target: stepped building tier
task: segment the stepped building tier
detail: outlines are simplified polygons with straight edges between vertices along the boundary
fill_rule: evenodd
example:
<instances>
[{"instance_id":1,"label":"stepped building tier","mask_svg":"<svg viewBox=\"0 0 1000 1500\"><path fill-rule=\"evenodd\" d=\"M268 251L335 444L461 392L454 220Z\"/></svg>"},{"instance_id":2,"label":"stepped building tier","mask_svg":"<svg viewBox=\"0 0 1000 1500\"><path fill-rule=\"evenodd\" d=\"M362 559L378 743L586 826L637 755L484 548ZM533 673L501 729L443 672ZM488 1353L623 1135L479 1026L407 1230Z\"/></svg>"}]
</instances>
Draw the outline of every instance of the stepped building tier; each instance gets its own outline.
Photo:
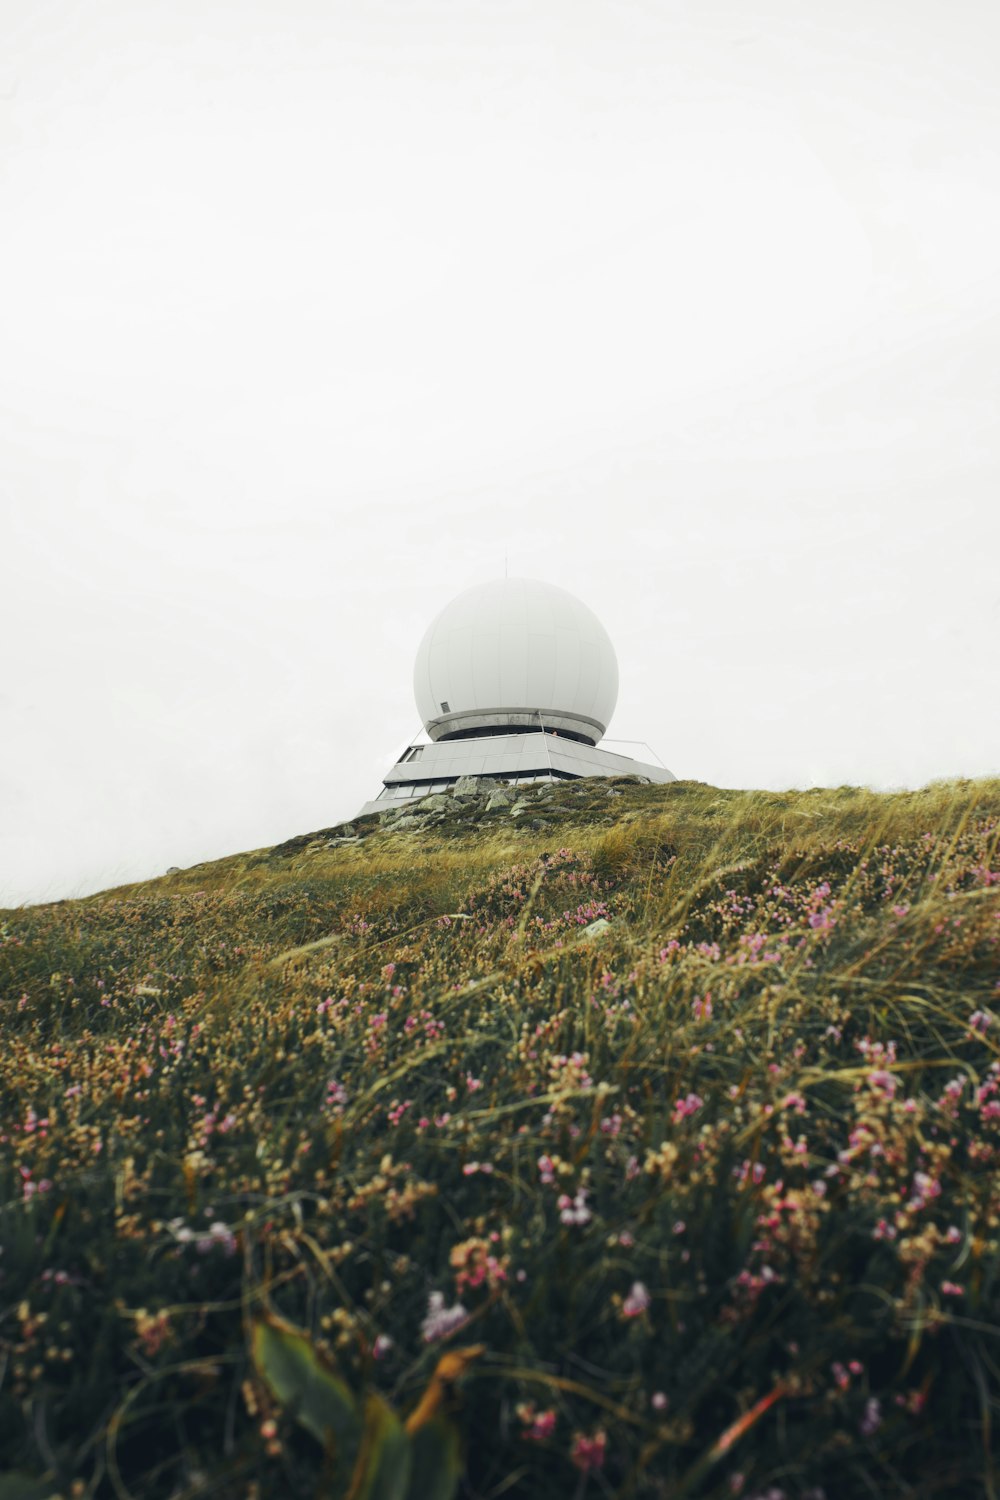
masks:
<instances>
[{"instance_id":1,"label":"stepped building tier","mask_svg":"<svg viewBox=\"0 0 1000 1500\"><path fill-rule=\"evenodd\" d=\"M653 783L676 780L668 770L607 750L599 745L614 712L618 691L618 666L612 642L594 612L568 592L541 581L507 578L466 590L451 601L431 623L419 647L414 672L415 699L430 743L411 744L385 777L382 793L361 812L379 811L395 803L451 789L460 778L480 778L516 784L593 776L637 775Z\"/></svg>"}]
</instances>

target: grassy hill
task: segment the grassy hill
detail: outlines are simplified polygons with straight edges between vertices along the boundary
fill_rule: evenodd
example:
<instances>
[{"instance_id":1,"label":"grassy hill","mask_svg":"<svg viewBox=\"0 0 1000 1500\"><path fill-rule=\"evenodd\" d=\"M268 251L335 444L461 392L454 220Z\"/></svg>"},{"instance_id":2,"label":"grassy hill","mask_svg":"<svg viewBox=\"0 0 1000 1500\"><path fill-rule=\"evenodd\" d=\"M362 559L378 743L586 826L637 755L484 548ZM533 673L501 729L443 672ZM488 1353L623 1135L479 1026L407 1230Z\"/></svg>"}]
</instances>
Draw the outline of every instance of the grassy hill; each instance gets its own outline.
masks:
<instances>
[{"instance_id":1,"label":"grassy hill","mask_svg":"<svg viewBox=\"0 0 1000 1500\"><path fill-rule=\"evenodd\" d=\"M366 1500L529 1500L557 1497L991 1497L1000 1494L1000 852L1000 782L954 782L895 796L843 789L777 795L593 780L540 791L515 811L452 799L397 827L373 818L95 897L0 914L0 1497L345 1497Z\"/></svg>"}]
</instances>

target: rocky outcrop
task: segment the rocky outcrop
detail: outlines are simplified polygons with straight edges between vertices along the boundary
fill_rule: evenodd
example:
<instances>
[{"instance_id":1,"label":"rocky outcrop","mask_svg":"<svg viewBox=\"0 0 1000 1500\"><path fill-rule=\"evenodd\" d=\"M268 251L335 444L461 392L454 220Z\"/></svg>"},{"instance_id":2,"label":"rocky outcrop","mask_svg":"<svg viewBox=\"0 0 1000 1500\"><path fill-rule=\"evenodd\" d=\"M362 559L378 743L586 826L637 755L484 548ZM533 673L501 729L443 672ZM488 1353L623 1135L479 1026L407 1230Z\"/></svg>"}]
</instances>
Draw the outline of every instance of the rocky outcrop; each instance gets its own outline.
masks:
<instances>
[{"instance_id":1,"label":"rocky outcrop","mask_svg":"<svg viewBox=\"0 0 1000 1500\"><path fill-rule=\"evenodd\" d=\"M503 786L502 782L494 778L471 776L462 776L456 782L453 789L453 795L459 797L467 795L478 797L482 794L498 790Z\"/></svg>"},{"instance_id":2,"label":"rocky outcrop","mask_svg":"<svg viewBox=\"0 0 1000 1500\"><path fill-rule=\"evenodd\" d=\"M449 790L430 793L419 799L387 803L379 810L320 831L288 840L265 855L266 860L353 846L380 832L409 834L436 828L444 838L477 828L487 831L502 825L514 833L555 828L569 818L587 817L588 821L611 825L627 814L610 815L605 798L621 798L622 788L649 785L643 777L635 775L610 778L589 778L522 785L516 788L495 778L464 776Z\"/></svg>"}]
</instances>

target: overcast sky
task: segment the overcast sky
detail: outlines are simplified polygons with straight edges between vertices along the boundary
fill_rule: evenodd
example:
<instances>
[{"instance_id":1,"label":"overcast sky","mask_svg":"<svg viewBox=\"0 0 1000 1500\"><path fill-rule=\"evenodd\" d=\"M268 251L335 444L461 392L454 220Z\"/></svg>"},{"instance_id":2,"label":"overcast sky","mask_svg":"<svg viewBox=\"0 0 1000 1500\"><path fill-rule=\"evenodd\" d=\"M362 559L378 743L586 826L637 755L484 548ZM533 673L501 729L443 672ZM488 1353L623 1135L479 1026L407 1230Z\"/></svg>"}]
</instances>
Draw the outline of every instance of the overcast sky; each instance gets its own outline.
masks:
<instances>
[{"instance_id":1,"label":"overcast sky","mask_svg":"<svg viewBox=\"0 0 1000 1500\"><path fill-rule=\"evenodd\" d=\"M426 623L460 589L509 572L561 584L597 610L618 649L622 693L609 736L647 740L677 775L731 787L906 786L1000 770L1000 8L990 0L187 0L0 1L0 903L59 898L277 841L351 816L418 728L410 675Z\"/></svg>"}]
</instances>

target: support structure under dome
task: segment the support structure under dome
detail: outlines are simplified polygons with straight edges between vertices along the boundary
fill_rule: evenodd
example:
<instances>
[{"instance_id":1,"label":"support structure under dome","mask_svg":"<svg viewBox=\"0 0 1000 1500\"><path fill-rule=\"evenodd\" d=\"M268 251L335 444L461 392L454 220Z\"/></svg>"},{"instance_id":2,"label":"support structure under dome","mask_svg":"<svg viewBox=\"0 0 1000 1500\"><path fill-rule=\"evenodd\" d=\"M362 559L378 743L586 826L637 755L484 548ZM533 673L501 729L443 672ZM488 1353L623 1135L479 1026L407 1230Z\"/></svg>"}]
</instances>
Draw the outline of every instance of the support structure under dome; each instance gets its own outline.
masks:
<instances>
[{"instance_id":1,"label":"support structure under dome","mask_svg":"<svg viewBox=\"0 0 1000 1500\"><path fill-rule=\"evenodd\" d=\"M539 732L412 745L385 775L383 790L376 799L365 804L359 815L386 810L440 792L451 792L460 778L470 777L501 781L513 786L597 776L637 775L650 782L663 783L677 780L667 769L550 733Z\"/></svg>"},{"instance_id":2,"label":"support structure under dome","mask_svg":"<svg viewBox=\"0 0 1000 1500\"><path fill-rule=\"evenodd\" d=\"M650 782L665 783L676 779L670 771L599 747L617 700L618 672L614 649L602 624L586 605L562 589L535 580L503 579L467 590L452 600L430 625L417 652L413 689L430 744L412 743L385 776L382 792L360 814L390 810L400 804L453 789L459 780L480 779L514 785L596 776L637 775Z\"/></svg>"}]
</instances>

